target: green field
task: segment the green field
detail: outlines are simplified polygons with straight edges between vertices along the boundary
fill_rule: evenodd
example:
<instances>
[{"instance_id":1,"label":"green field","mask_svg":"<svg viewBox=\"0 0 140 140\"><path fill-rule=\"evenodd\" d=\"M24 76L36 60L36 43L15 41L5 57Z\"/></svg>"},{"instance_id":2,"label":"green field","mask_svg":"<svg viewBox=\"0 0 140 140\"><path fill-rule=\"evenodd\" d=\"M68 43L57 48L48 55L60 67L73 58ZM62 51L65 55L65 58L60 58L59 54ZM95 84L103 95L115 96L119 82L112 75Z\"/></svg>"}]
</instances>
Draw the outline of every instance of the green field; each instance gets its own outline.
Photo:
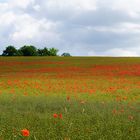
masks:
<instances>
[{"instance_id":1,"label":"green field","mask_svg":"<svg viewBox=\"0 0 140 140\"><path fill-rule=\"evenodd\" d=\"M0 57L0 140L140 140L140 58L135 58L127 57L129 58L95 57ZM28 129L30 133L27 137L22 135L21 130ZM54 117L55 113L59 116Z\"/></svg>"}]
</instances>

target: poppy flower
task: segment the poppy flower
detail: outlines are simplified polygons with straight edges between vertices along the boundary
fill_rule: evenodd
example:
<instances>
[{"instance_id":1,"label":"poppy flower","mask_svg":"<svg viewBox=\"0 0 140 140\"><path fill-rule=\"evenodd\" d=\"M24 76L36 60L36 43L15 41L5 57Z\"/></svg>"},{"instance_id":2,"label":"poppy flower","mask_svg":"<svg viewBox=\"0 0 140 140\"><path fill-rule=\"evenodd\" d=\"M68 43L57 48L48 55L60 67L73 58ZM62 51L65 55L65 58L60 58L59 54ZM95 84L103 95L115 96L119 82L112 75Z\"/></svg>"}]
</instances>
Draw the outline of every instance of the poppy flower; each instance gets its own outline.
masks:
<instances>
[{"instance_id":1,"label":"poppy flower","mask_svg":"<svg viewBox=\"0 0 140 140\"><path fill-rule=\"evenodd\" d=\"M56 118L58 117L58 114L53 114L53 117Z\"/></svg>"},{"instance_id":2,"label":"poppy flower","mask_svg":"<svg viewBox=\"0 0 140 140\"><path fill-rule=\"evenodd\" d=\"M117 110L115 109L111 111L113 112L111 113L116 114L117 112Z\"/></svg>"},{"instance_id":3,"label":"poppy flower","mask_svg":"<svg viewBox=\"0 0 140 140\"><path fill-rule=\"evenodd\" d=\"M70 99L70 96L67 96L67 101L71 100Z\"/></svg>"},{"instance_id":4,"label":"poppy flower","mask_svg":"<svg viewBox=\"0 0 140 140\"><path fill-rule=\"evenodd\" d=\"M123 113L124 111L124 109L122 109L119 111Z\"/></svg>"},{"instance_id":5,"label":"poppy flower","mask_svg":"<svg viewBox=\"0 0 140 140\"><path fill-rule=\"evenodd\" d=\"M59 118L62 119L63 118L62 114L59 114Z\"/></svg>"},{"instance_id":6,"label":"poppy flower","mask_svg":"<svg viewBox=\"0 0 140 140\"><path fill-rule=\"evenodd\" d=\"M22 131L21 129L22 136L28 137L30 134L29 130L25 129L23 129Z\"/></svg>"}]
</instances>

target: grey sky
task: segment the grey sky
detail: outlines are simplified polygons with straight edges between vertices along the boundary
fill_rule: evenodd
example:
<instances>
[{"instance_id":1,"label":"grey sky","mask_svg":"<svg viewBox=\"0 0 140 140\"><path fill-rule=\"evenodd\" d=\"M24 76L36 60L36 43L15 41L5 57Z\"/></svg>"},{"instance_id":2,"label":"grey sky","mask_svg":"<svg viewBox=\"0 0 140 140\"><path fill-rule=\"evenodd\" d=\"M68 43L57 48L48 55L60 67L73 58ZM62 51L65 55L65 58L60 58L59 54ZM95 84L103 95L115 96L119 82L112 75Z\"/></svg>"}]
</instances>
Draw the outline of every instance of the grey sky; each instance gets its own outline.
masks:
<instances>
[{"instance_id":1,"label":"grey sky","mask_svg":"<svg viewBox=\"0 0 140 140\"><path fill-rule=\"evenodd\" d=\"M85 0L22 0L8 0L6 1L0 0L0 53L8 45L13 45L18 48L26 44L30 44L34 45L39 48L44 47L54 47L59 49L59 55L63 52L68 52L73 55L80 56L104 55L109 56L140 56L140 1L138 0Z\"/></svg>"}]
</instances>

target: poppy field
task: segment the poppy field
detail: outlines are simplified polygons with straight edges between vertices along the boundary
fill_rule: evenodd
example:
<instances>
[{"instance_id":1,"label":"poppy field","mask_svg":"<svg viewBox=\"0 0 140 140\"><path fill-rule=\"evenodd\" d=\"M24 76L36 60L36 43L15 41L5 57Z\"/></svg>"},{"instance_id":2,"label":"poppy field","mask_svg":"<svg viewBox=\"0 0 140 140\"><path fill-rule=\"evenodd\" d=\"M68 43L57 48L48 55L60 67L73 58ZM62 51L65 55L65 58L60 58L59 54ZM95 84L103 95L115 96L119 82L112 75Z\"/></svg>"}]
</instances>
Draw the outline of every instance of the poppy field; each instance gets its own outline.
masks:
<instances>
[{"instance_id":1,"label":"poppy field","mask_svg":"<svg viewBox=\"0 0 140 140\"><path fill-rule=\"evenodd\" d=\"M130 58L96 57L0 57L0 140L140 140L140 58Z\"/></svg>"}]
</instances>

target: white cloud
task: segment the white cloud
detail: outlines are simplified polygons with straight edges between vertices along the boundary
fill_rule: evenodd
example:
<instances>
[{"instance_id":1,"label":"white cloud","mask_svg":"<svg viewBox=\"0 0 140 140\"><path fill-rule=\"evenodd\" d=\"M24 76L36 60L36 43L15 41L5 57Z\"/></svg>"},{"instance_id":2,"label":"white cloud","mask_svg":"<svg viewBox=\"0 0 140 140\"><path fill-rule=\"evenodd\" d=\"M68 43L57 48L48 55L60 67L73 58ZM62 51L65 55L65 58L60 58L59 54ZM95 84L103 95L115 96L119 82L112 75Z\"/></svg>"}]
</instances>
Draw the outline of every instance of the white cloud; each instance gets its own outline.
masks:
<instances>
[{"instance_id":1,"label":"white cloud","mask_svg":"<svg viewBox=\"0 0 140 140\"><path fill-rule=\"evenodd\" d=\"M66 2L66 0L48 0L47 2L46 0L46 4L47 8L52 9L50 8L55 9L60 9L64 10L64 9L79 10L95 10L96 8L96 0L71 0Z\"/></svg>"},{"instance_id":2,"label":"white cloud","mask_svg":"<svg viewBox=\"0 0 140 140\"><path fill-rule=\"evenodd\" d=\"M16 16L15 26L15 30L10 36L10 38L14 41L21 41L23 42L27 40L41 40L41 38L46 38L46 40L51 40L55 38L57 37L55 36L58 36L56 32L55 31L57 25L55 24L57 23L54 23L46 19L44 19L38 20L34 18L27 14L25 14L21 16Z\"/></svg>"},{"instance_id":3,"label":"white cloud","mask_svg":"<svg viewBox=\"0 0 140 140\"><path fill-rule=\"evenodd\" d=\"M137 52L137 50L133 50L132 52L131 48L129 48L126 50L127 49L118 48L114 48L105 52L104 53L105 56L139 56L140 54L140 53Z\"/></svg>"},{"instance_id":4,"label":"white cloud","mask_svg":"<svg viewBox=\"0 0 140 140\"><path fill-rule=\"evenodd\" d=\"M10 2L9 0L9 5L14 8L21 8L25 9L26 8L35 2L33 1L35 0L11 0Z\"/></svg>"},{"instance_id":5,"label":"white cloud","mask_svg":"<svg viewBox=\"0 0 140 140\"><path fill-rule=\"evenodd\" d=\"M110 0L72 0L68 1L64 0L8 0L0 3L0 33L1 45L5 46L11 43L18 46L27 43L32 43L40 47L44 43L49 42L50 46L48 47L55 47L62 51L67 51L75 55L113 55L136 56L140 55L139 43L140 37L140 7L139 9L140 1L138 0L118 0L114 1Z\"/></svg>"},{"instance_id":6,"label":"white cloud","mask_svg":"<svg viewBox=\"0 0 140 140\"><path fill-rule=\"evenodd\" d=\"M37 4L33 6L33 9L37 10L35 11L40 11L41 10L41 6Z\"/></svg>"},{"instance_id":7,"label":"white cloud","mask_svg":"<svg viewBox=\"0 0 140 140\"><path fill-rule=\"evenodd\" d=\"M130 33L131 34L140 33L140 24L136 23L125 22L112 26L98 26L91 28L89 27L87 27L91 29L89 30L92 30L102 32L109 32L116 33L120 34L118 33L123 34L129 34Z\"/></svg>"},{"instance_id":8,"label":"white cloud","mask_svg":"<svg viewBox=\"0 0 140 140\"><path fill-rule=\"evenodd\" d=\"M4 14L0 14L0 25L1 27L4 26L6 27L7 26L11 24L12 24L15 19L16 18L14 13L12 12L7 12Z\"/></svg>"},{"instance_id":9,"label":"white cloud","mask_svg":"<svg viewBox=\"0 0 140 140\"><path fill-rule=\"evenodd\" d=\"M0 3L0 13L1 13L7 10L9 6L9 4L7 3Z\"/></svg>"},{"instance_id":10,"label":"white cloud","mask_svg":"<svg viewBox=\"0 0 140 140\"><path fill-rule=\"evenodd\" d=\"M113 5L111 6L116 9L130 11L136 11L136 12L140 11L139 7L140 3L140 1L138 0L132 0L134 1L130 0L119 0L115 1L112 1Z\"/></svg>"}]
</instances>

